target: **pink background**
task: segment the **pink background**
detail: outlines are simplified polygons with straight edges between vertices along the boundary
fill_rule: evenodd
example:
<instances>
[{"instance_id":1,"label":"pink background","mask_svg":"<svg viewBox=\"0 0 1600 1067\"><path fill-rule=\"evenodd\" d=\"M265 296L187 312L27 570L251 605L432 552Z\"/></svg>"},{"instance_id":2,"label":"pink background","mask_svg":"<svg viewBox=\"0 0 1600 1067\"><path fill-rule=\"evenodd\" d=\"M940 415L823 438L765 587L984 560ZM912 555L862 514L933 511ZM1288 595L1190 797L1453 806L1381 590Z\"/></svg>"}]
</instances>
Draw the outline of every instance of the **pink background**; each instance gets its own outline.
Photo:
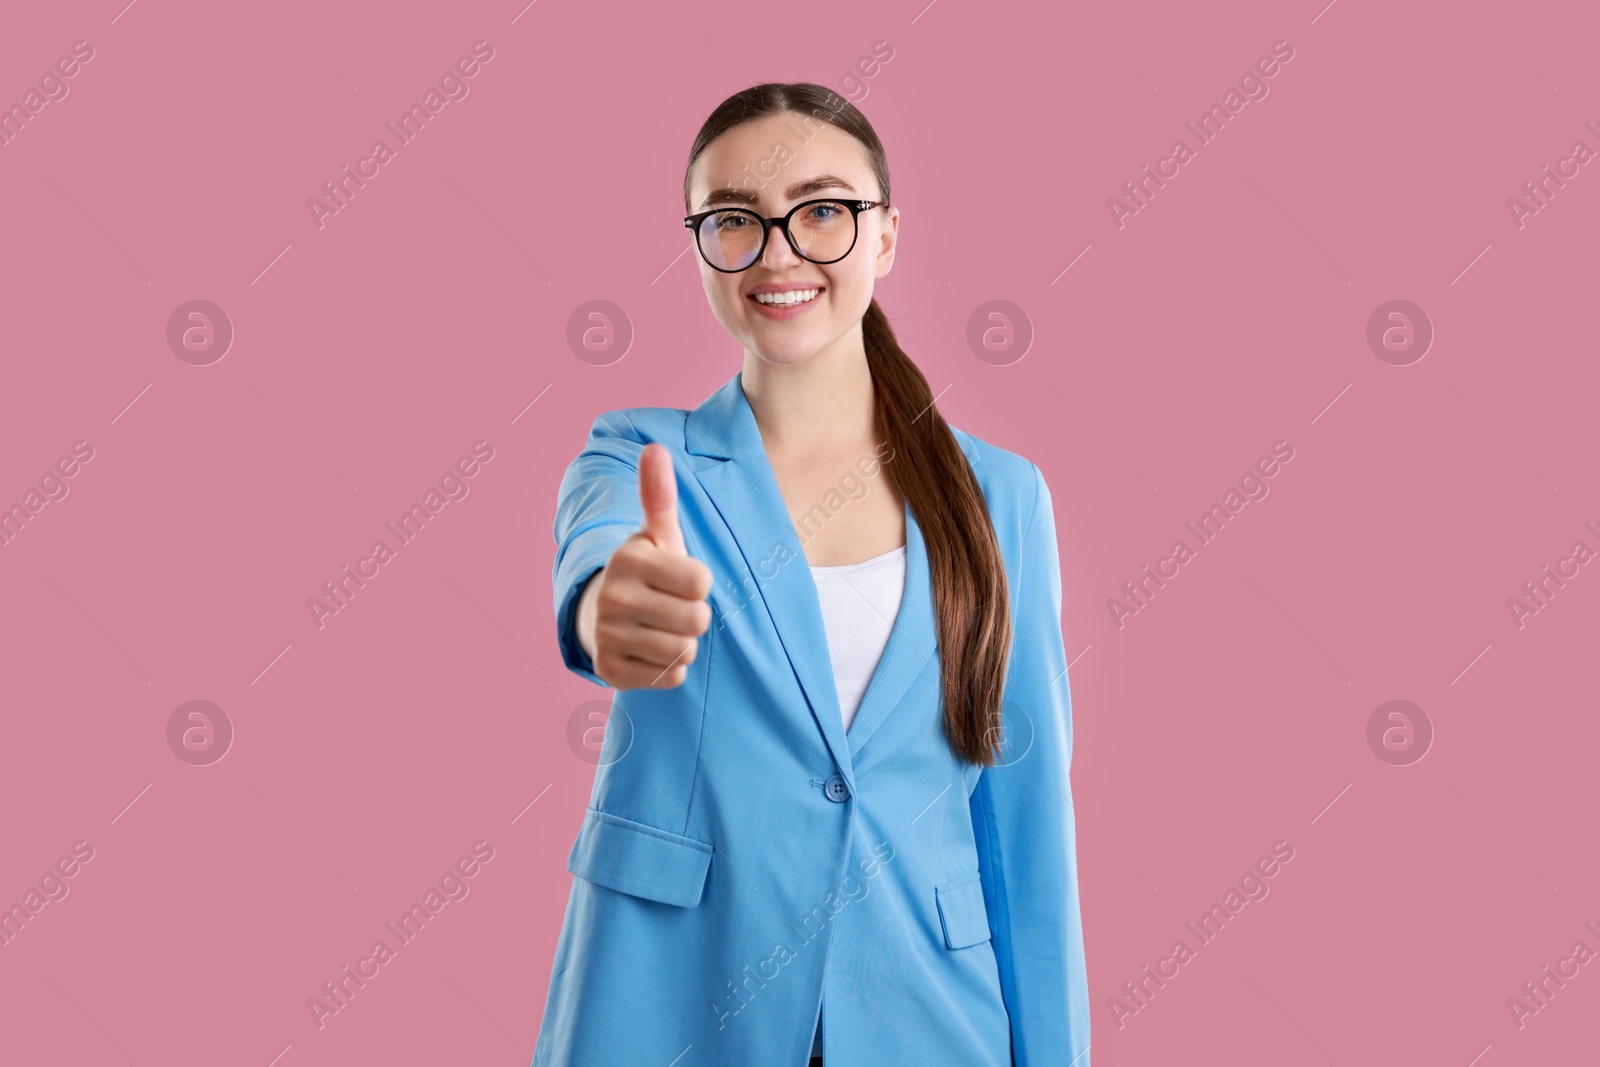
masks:
<instances>
[{"instance_id":1,"label":"pink background","mask_svg":"<svg viewBox=\"0 0 1600 1067\"><path fill-rule=\"evenodd\" d=\"M740 353L710 315L680 221L683 163L698 124L723 97L757 80L816 80L856 99L886 142L906 243L877 293L952 424L1038 462L1057 504L1075 726L1075 784L1095 1063L1568 1064L1595 1055L1600 963L1590 963L1520 1029L1505 1003L1600 924L1594 771L1600 566L1590 563L1519 629L1506 602L1581 539L1600 551L1593 292L1600 181L1589 165L1519 229L1505 203L1600 123L1593 8L1509 3L1137 5L933 3L758 5L707 2L347 4L108 1L15 6L0 37L0 102L16 101L79 39L95 56L0 154L6 212L0 503L18 502L77 440L95 453L0 555L4 639L1 903L17 902L79 840L95 854L0 955L0 1061L33 1064L508 1063L531 1058L569 877L564 864L594 773L568 741L569 722L605 692L563 670L552 633L550 528L558 480L599 411L637 405L692 407L739 369ZM495 450L469 488L320 630L305 605L480 439ZM1269 488L1121 629L1106 604L1280 439L1295 449ZM478 840L495 852L424 933L319 1030L306 1004ZM319 230L305 204L480 39L495 55L426 129ZM1119 1028L1109 1001L1158 958L1278 840L1295 849L1269 889ZM1255 100L1119 230L1107 205L1278 42L1295 50ZM1420 304L1437 333L1424 359L1395 367L1367 347L1367 319L1394 298ZM237 332L224 359L194 367L167 347L167 319L190 299L215 301ZM190 699L220 705L237 735L222 761L193 767L168 748L167 721ZM1367 745L1368 718L1393 698L1418 704L1435 732L1425 759L1395 767ZM591 299L618 304L635 334L623 358L595 367L567 345L568 318ZM967 324L988 300L1012 301L1035 333L1025 357L998 367L968 347ZM878 40L894 51L871 79L844 80Z\"/></svg>"}]
</instances>

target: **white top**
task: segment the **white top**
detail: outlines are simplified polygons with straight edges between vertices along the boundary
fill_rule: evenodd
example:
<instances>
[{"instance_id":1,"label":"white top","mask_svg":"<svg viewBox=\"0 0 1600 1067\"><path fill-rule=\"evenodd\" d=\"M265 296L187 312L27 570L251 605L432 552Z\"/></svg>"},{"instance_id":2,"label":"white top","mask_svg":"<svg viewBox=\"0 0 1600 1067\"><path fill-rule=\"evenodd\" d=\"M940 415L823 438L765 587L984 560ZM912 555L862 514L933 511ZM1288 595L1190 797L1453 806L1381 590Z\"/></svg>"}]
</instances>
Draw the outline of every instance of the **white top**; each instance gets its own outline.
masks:
<instances>
[{"instance_id":1,"label":"white top","mask_svg":"<svg viewBox=\"0 0 1600 1067\"><path fill-rule=\"evenodd\" d=\"M904 545L888 552L854 564L810 568L818 591L844 727L848 730L887 643L903 595L906 566Z\"/></svg>"},{"instance_id":2,"label":"white top","mask_svg":"<svg viewBox=\"0 0 1600 1067\"><path fill-rule=\"evenodd\" d=\"M903 597L906 570L905 545L855 564L810 568L818 591L844 727L847 732L886 646ZM812 1056L823 1055L820 1018L812 1046Z\"/></svg>"}]
</instances>

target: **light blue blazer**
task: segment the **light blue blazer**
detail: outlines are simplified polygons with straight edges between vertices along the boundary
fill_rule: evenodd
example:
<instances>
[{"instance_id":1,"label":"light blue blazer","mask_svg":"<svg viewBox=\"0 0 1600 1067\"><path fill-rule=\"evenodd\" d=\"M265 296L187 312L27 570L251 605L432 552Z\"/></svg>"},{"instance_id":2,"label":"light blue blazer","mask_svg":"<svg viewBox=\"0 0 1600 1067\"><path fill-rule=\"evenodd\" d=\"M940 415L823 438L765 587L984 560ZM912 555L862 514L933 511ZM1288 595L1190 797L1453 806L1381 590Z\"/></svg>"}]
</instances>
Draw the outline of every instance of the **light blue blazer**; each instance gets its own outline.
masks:
<instances>
[{"instance_id":1,"label":"light blue blazer","mask_svg":"<svg viewBox=\"0 0 1600 1067\"><path fill-rule=\"evenodd\" d=\"M905 594L888 643L848 731L843 726L817 590L737 374L694 410L636 408L603 413L561 482L555 521L554 603L562 658L574 673L603 685L575 637L575 608L584 583L642 523L637 468L643 445L659 441L673 453L686 549L713 572L712 622L681 687L616 693L587 810L566 864L573 876L532 1065L542 1067L805 1067L820 1016L827 1067L1089 1067L1089 1020L1069 771L1072 735L1051 493L1033 462L955 430L985 496L1006 566L1014 635L1005 690L1003 765L983 769L954 755L943 733L937 638L924 538L908 506Z\"/></svg>"}]
</instances>

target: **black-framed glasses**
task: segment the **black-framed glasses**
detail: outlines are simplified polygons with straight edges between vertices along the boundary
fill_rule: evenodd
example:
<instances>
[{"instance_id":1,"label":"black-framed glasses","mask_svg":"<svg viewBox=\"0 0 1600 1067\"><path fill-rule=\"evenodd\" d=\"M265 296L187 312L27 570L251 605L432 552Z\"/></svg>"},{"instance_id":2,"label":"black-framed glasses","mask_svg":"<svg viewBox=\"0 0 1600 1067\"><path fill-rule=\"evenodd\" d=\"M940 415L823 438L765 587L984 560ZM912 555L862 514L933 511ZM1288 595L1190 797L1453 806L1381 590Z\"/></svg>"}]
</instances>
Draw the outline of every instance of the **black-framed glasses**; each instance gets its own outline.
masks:
<instances>
[{"instance_id":1,"label":"black-framed glasses","mask_svg":"<svg viewBox=\"0 0 1600 1067\"><path fill-rule=\"evenodd\" d=\"M772 226L780 227L797 256L814 263L825 264L839 261L849 254L857 240L859 212L889 204L885 201L819 199L798 203L783 217L765 218L753 210L741 208L718 208L687 216L683 224L693 230L699 252L709 266L725 273L743 272L762 258Z\"/></svg>"}]
</instances>

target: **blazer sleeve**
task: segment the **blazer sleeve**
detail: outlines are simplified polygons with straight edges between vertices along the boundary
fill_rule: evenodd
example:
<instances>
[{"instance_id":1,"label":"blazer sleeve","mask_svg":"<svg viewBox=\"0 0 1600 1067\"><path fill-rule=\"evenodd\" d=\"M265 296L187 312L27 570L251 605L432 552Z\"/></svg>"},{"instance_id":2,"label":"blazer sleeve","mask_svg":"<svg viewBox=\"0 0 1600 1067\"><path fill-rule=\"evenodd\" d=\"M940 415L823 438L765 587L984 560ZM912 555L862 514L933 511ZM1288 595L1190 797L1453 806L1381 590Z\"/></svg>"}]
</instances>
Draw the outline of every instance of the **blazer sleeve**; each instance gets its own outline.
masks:
<instances>
[{"instance_id":1,"label":"blazer sleeve","mask_svg":"<svg viewBox=\"0 0 1600 1067\"><path fill-rule=\"evenodd\" d=\"M1003 996L1010 1017L1014 1067L1090 1067L1089 1001L1079 901L1074 816L1069 775L1072 738L1069 688L1061 622L1062 593L1054 516L1050 492L1038 467L1032 464L1037 497L1020 545L1012 616L1013 642L1004 693L1007 745L1028 747L1002 755L1003 764L983 768L970 800L982 884Z\"/></svg>"},{"instance_id":2,"label":"blazer sleeve","mask_svg":"<svg viewBox=\"0 0 1600 1067\"><path fill-rule=\"evenodd\" d=\"M590 578L607 563L612 553L644 523L638 488L639 457L646 443L621 411L611 411L596 418L584 448L566 470L559 487L553 530L556 546L552 575L557 636L563 660L569 670L604 687L608 684L595 673L593 663L577 639L576 614L581 595Z\"/></svg>"}]
</instances>

